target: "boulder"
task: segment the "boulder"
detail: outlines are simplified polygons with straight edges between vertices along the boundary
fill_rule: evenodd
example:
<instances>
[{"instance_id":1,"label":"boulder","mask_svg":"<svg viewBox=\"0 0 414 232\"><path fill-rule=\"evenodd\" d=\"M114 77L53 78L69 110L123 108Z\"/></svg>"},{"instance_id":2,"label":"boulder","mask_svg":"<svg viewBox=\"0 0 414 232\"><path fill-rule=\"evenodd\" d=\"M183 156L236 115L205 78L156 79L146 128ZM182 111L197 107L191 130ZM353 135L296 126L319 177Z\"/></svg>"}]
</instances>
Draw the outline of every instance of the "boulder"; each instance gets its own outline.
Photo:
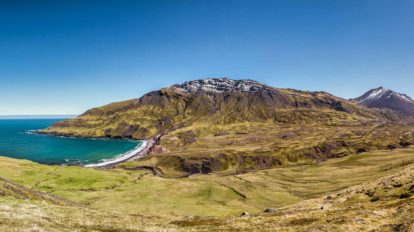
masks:
<instances>
[{"instance_id":1,"label":"boulder","mask_svg":"<svg viewBox=\"0 0 414 232\"><path fill-rule=\"evenodd\" d=\"M247 212L242 212L240 216L241 217L248 217L251 215Z\"/></svg>"},{"instance_id":2,"label":"boulder","mask_svg":"<svg viewBox=\"0 0 414 232\"><path fill-rule=\"evenodd\" d=\"M277 211L276 209L272 208L266 208L264 211L264 213L273 213Z\"/></svg>"}]
</instances>

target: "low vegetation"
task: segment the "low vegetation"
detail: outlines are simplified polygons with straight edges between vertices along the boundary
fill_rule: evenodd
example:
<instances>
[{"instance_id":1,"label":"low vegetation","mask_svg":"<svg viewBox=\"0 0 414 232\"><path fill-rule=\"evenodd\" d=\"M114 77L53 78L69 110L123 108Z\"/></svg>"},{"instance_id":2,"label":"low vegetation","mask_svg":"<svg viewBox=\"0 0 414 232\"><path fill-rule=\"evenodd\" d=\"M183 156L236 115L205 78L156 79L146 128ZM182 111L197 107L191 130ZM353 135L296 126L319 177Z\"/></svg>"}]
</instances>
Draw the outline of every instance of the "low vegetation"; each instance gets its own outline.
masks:
<instances>
[{"instance_id":1,"label":"low vegetation","mask_svg":"<svg viewBox=\"0 0 414 232\"><path fill-rule=\"evenodd\" d=\"M3 187L0 199L0 228L9 231L18 231L25 227L33 230L60 231L76 229L80 231L116 231L201 230L208 231L213 225L216 229L229 230L253 230L257 229L289 231L313 229L346 231L351 228L358 231L367 228L376 229L411 228L410 210L414 207L412 199L414 170L414 149L408 148L398 150L369 153L334 159L319 164L284 167L266 170L259 170L237 175L222 175L218 174L202 175L176 179L158 177L147 171L129 171L121 169L107 170L98 170L75 167L45 166L26 161L2 158L0 164L1 175L8 179L2 179L2 186L17 186L22 190L5 192ZM249 213L250 217L238 217L244 211ZM262 213L267 208L275 209L268 213ZM20 194L28 191L32 194ZM61 201L62 197L70 200ZM48 200L49 196L56 200Z\"/></svg>"}]
</instances>

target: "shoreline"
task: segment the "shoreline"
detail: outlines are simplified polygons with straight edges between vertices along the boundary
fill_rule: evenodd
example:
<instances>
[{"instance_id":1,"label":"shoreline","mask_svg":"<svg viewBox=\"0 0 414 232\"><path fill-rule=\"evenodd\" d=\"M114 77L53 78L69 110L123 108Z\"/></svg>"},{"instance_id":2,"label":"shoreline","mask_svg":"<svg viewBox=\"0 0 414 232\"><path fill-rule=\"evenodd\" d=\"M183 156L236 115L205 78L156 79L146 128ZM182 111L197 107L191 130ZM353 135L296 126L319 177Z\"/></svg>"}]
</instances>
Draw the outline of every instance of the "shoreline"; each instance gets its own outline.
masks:
<instances>
[{"instance_id":1,"label":"shoreline","mask_svg":"<svg viewBox=\"0 0 414 232\"><path fill-rule=\"evenodd\" d=\"M103 160L103 162L82 165L76 165L81 167L90 168L110 168L114 167L114 165L125 162L130 161L136 160L143 157L147 155L155 145L159 143L159 141L163 134L158 134L152 139L143 139L139 141L142 141L141 145L136 147L132 150L128 151L113 158L107 160ZM130 138L122 138L100 137L85 137L81 136L71 135L56 133L49 133L42 130L31 130L30 133L47 135L63 137L70 138L96 139L113 139L130 140L134 140Z\"/></svg>"},{"instance_id":2,"label":"shoreline","mask_svg":"<svg viewBox=\"0 0 414 232\"><path fill-rule=\"evenodd\" d=\"M100 163L90 164L85 165L82 167L91 168L102 168L110 166L124 162L134 160L142 157L146 155L149 149L153 146L153 141L143 140L140 146L132 150L112 159Z\"/></svg>"},{"instance_id":3,"label":"shoreline","mask_svg":"<svg viewBox=\"0 0 414 232\"><path fill-rule=\"evenodd\" d=\"M137 140L141 141L144 139L137 139L126 137L118 137L98 136L84 136L72 134L59 133L53 132L47 132L42 129L36 129L34 130L27 130L26 132L30 134L44 135L51 136L66 138L88 139L98 139L107 140L105 139L114 140L126 140L137 141Z\"/></svg>"}]
</instances>

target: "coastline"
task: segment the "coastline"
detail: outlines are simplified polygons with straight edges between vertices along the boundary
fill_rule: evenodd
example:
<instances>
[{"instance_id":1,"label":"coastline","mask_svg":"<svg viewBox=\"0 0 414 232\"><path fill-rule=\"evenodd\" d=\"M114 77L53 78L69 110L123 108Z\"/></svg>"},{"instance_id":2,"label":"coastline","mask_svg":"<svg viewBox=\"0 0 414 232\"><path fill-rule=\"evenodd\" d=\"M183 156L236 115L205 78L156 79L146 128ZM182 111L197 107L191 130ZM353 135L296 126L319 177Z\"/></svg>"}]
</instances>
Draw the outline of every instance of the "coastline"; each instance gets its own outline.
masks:
<instances>
[{"instance_id":1,"label":"coastline","mask_svg":"<svg viewBox=\"0 0 414 232\"><path fill-rule=\"evenodd\" d=\"M106 161L100 163L83 165L85 166L83 167L90 168L102 168L112 166L123 162L135 160L140 158L146 155L151 147L154 145L154 141L143 140L140 146L122 155Z\"/></svg>"},{"instance_id":2,"label":"coastline","mask_svg":"<svg viewBox=\"0 0 414 232\"><path fill-rule=\"evenodd\" d=\"M102 162L82 165L78 165L87 168L111 168L120 163L136 160L148 155L153 147L158 144L163 134L157 134L154 138L150 139L139 139L143 142L138 146L131 150L119 155L116 157L106 160ZM47 132L44 130L33 130L29 132L31 133L38 134L42 134L56 136L72 138L98 139L132 139L130 138L124 138L120 137L118 138L106 137L108 136L102 137L98 137L78 136L71 134L67 134L51 132Z\"/></svg>"}]
</instances>

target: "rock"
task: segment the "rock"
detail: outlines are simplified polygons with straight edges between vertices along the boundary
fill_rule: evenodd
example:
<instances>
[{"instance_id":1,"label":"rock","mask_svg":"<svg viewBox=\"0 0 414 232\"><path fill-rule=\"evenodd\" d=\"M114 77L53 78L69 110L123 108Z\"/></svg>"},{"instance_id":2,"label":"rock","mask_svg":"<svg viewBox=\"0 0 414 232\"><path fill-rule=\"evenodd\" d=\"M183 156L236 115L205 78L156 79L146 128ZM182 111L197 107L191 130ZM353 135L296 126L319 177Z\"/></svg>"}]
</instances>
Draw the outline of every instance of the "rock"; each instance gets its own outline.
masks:
<instances>
[{"instance_id":1,"label":"rock","mask_svg":"<svg viewBox=\"0 0 414 232\"><path fill-rule=\"evenodd\" d=\"M264 211L264 213L273 213L277 211L276 209L272 208L266 208Z\"/></svg>"},{"instance_id":2,"label":"rock","mask_svg":"<svg viewBox=\"0 0 414 232\"><path fill-rule=\"evenodd\" d=\"M356 154L359 154L364 153L369 151L365 148L358 148L356 152L358 153Z\"/></svg>"},{"instance_id":3,"label":"rock","mask_svg":"<svg viewBox=\"0 0 414 232\"><path fill-rule=\"evenodd\" d=\"M332 199L332 195L331 197L330 195L326 197L327 200L331 200Z\"/></svg>"},{"instance_id":4,"label":"rock","mask_svg":"<svg viewBox=\"0 0 414 232\"><path fill-rule=\"evenodd\" d=\"M279 137L279 138L289 140L287 139L292 139L297 137L297 135L295 133L291 132L286 132L288 133L281 134Z\"/></svg>"},{"instance_id":5,"label":"rock","mask_svg":"<svg viewBox=\"0 0 414 232\"><path fill-rule=\"evenodd\" d=\"M403 184L401 183L395 183L394 182L393 187L398 188L403 186Z\"/></svg>"},{"instance_id":6,"label":"rock","mask_svg":"<svg viewBox=\"0 0 414 232\"><path fill-rule=\"evenodd\" d=\"M410 193L404 193L400 195L400 199L404 199L409 198L413 195Z\"/></svg>"},{"instance_id":7,"label":"rock","mask_svg":"<svg viewBox=\"0 0 414 232\"><path fill-rule=\"evenodd\" d=\"M242 212L240 216L241 217L248 217L251 215L247 212Z\"/></svg>"},{"instance_id":8,"label":"rock","mask_svg":"<svg viewBox=\"0 0 414 232\"><path fill-rule=\"evenodd\" d=\"M402 141L401 139L400 144L403 148L406 148L410 146L412 144L403 140Z\"/></svg>"},{"instance_id":9,"label":"rock","mask_svg":"<svg viewBox=\"0 0 414 232\"><path fill-rule=\"evenodd\" d=\"M366 195L370 197L373 197L375 193L375 191L368 190L365 194Z\"/></svg>"},{"instance_id":10,"label":"rock","mask_svg":"<svg viewBox=\"0 0 414 232\"><path fill-rule=\"evenodd\" d=\"M170 150L160 145L155 145L150 149L149 154L158 154L169 153L170 151Z\"/></svg>"},{"instance_id":11,"label":"rock","mask_svg":"<svg viewBox=\"0 0 414 232\"><path fill-rule=\"evenodd\" d=\"M392 151L393 150L397 149L397 146L393 144L391 144L387 146L388 149Z\"/></svg>"},{"instance_id":12,"label":"rock","mask_svg":"<svg viewBox=\"0 0 414 232\"><path fill-rule=\"evenodd\" d=\"M372 197L370 201L373 202L379 201L380 199L381 198L377 196L373 196L375 197Z\"/></svg>"},{"instance_id":13,"label":"rock","mask_svg":"<svg viewBox=\"0 0 414 232\"><path fill-rule=\"evenodd\" d=\"M322 207L319 209L324 210L328 209L328 206L326 205L322 205L324 206L320 206Z\"/></svg>"}]
</instances>

